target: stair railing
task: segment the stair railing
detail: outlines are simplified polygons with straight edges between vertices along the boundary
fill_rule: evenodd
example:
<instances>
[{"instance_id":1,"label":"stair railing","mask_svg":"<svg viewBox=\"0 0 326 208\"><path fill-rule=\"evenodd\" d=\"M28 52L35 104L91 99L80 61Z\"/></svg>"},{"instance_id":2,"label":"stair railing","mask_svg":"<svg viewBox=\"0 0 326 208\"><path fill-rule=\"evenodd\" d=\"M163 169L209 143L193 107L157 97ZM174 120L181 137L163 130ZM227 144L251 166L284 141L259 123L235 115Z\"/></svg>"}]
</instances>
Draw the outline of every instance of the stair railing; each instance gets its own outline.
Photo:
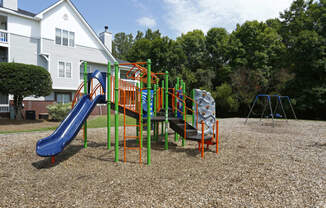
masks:
<instances>
[{"instance_id":1,"label":"stair railing","mask_svg":"<svg viewBox=\"0 0 326 208\"><path fill-rule=\"evenodd\" d=\"M186 118L186 111L182 112L184 111L181 111L176 105L176 110L182 114L183 114L185 119L184 120L184 139L186 139L186 121L187 123ZM170 92L168 92L168 96L169 95L172 97L170 98L174 98L181 101L183 104L184 106L185 104L185 100L177 96Z\"/></svg>"}]
</instances>

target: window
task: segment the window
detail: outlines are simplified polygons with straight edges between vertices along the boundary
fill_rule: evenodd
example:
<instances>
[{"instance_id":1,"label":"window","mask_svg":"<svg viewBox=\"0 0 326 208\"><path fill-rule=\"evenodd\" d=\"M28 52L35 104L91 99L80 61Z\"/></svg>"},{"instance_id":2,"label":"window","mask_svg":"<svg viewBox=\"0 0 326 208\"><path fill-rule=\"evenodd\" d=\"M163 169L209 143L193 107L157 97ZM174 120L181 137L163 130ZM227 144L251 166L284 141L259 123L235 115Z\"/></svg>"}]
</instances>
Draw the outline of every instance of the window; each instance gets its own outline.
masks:
<instances>
[{"instance_id":1,"label":"window","mask_svg":"<svg viewBox=\"0 0 326 208\"><path fill-rule=\"evenodd\" d=\"M71 78L72 76L72 64L69 62L64 62L60 61L59 64L59 77L62 78Z\"/></svg>"},{"instance_id":2,"label":"window","mask_svg":"<svg viewBox=\"0 0 326 208\"><path fill-rule=\"evenodd\" d=\"M8 95L4 95L0 93L0 112L9 112L9 102Z\"/></svg>"},{"instance_id":3,"label":"window","mask_svg":"<svg viewBox=\"0 0 326 208\"><path fill-rule=\"evenodd\" d=\"M80 67L80 80L84 80L84 64L81 64ZM90 66L88 63L87 68L87 72L90 73Z\"/></svg>"},{"instance_id":4,"label":"window","mask_svg":"<svg viewBox=\"0 0 326 208\"><path fill-rule=\"evenodd\" d=\"M120 70L120 78L123 79L127 79L127 72L129 71L124 70Z\"/></svg>"},{"instance_id":5,"label":"window","mask_svg":"<svg viewBox=\"0 0 326 208\"><path fill-rule=\"evenodd\" d=\"M56 102L59 103L67 103L71 102L71 93L56 93Z\"/></svg>"},{"instance_id":6,"label":"window","mask_svg":"<svg viewBox=\"0 0 326 208\"><path fill-rule=\"evenodd\" d=\"M74 47L75 45L75 33L73 32L69 32L69 45L70 47Z\"/></svg>"},{"instance_id":7,"label":"window","mask_svg":"<svg viewBox=\"0 0 326 208\"><path fill-rule=\"evenodd\" d=\"M63 39L62 43L64 46L68 46L68 31L64 30L63 31Z\"/></svg>"},{"instance_id":8,"label":"window","mask_svg":"<svg viewBox=\"0 0 326 208\"><path fill-rule=\"evenodd\" d=\"M3 30L7 30L7 24L8 20L7 16L4 16L0 15L0 29Z\"/></svg>"},{"instance_id":9,"label":"window","mask_svg":"<svg viewBox=\"0 0 326 208\"><path fill-rule=\"evenodd\" d=\"M4 95L0 93L0 106L1 104L4 105L9 104L8 95Z\"/></svg>"},{"instance_id":10,"label":"window","mask_svg":"<svg viewBox=\"0 0 326 208\"><path fill-rule=\"evenodd\" d=\"M67 78L71 78L71 63L66 63L66 76Z\"/></svg>"},{"instance_id":11,"label":"window","mask_svg":"<svg viewBox=\"0 0 326 208\"><path fill-rule=\"evenodd\" d=\"M56 28L55 39L56 44L61 45L73 47L75 46L75 33L67 30L63 30L58 28Z\"/></svg>"},{"instance_id":12,"label":"window","mask_svg":"<svg viewBox=\"0 0 326 208\"><path fill-rule=\"evenodd\" d=\"M60 77L64 78L65 76L65 63L63 62L59 62L59 77Z\"/></svg>"},{"instance_id":13,"label":"window","mask_svg":"<svg viewBox=\"0 0 326 208\"><path fill-rule=\"evenodd\" d=\"M56 27L56 44L62 45L61 44L61 29L57 29Z\"/></svg>"}]
</instances>

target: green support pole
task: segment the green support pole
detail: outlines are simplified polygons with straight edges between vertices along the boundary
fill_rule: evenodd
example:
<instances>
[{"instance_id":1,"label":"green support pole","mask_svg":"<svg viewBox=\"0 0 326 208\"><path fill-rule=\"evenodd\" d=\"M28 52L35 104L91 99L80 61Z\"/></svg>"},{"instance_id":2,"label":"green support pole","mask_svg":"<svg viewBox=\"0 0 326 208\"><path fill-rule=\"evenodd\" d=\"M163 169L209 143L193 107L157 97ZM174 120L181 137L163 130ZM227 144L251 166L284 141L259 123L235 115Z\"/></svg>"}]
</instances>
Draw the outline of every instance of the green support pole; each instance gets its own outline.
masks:
<instances>
[{"instance_id":1,"label":"green support pole","mask_svg":"<svg viewBox=\"0 0 326 208\"><path fill-rule=\"evenodd\" d=\"M88 84L87 80L88 76L86 75L88 75L87 68L87 62L84 62L84 95L87 95L88 93ZM84 125L84 148L87 148L87 120L85 120Z\"/></svg>"},{"instance_id":2,"label":"green support pole","mask_svg":"<svg viewBox=\"0 0 326 208\"><path fill-rule=\"evenodd\" d=\"M182 87L183 99L183 103L184 101L185 103L185 94L186 96L185 91L186 93L185 88L185 84L182 79L181 83L182 81ZM186 112L186 106L185 105L187 104L184 103L183 106L183 120L186 120L186 116L184 112ZM182 141L182 146L185 146L185 139L183 136Z\"/></svg>"},{"instance_id":3,"label":"green support pole","mask_svg":"<svg viewBox=\"0 0 326 208\"><path fill-rule=\"evenodd\" d=\"M156 111L157 106L155 105L157 105L156 100L157 102L157 94L156 89L157 91L157 86L158 85L154 84L154 88L153 101L153 113L155 118L157 114ZM158 136L157 127L156 129L157 125L157 122L154 122L154 140L157 141L158 141Z\"/></svg>"},{"instance_id":4,"label":"green support pole","mask_svg":"<svg viewBox=\"0 0 326 208\"><path fill-rule=\"evenodd\" d=\"M142 136L143 138L143 113L142 115L143 110L142 93L140 96L140 115L141 113L140 118L141 118L140 125L140 141L141 139L140 145L142 149L143 146L143 141ZM141 88L142 90L143 88L143 83L140 79L140 92L142 92Z\"/></svg>"},{"instance_id":5,"label":"green support pole","mask_svg":"<svg viewBox=\"0 0 326 208\"><path fill-rule=\"evenodd\" d=\"M175 112L175 117L177 117L178 109L177 111L178 108L177 107L178 99L175 97L175 111L174 114ZM179 90L179 77L177 77L177 82L175 88L175 96L177 95L177 90ZM179 139L179 137L177 133L175 133L175 141L178 141Z\"/></svg>"},{"instance_id":6,"label":"green support pole","mask_svg":"<svg viewBox=\"0 0 326 208\"><path fill-rule=\"evenodd\" d=\"M111 63L109 60L108 64L107 73L107 107L107 149L109 150L111 147L111 112L110 114L111 110Z\"/></svg>"},{"instance_id":7,"label":"green support pole","mask_svg":"<svg viewBox=\"0 0 326 208\"><path fill-rule=\"evenodd\" d=\"M169 149L168 148L168 71L166 71L165 74L165 150Z\"/></svg>"},{"instance_id":8,"label":"green support pole","mask_svg":"<svg viewBox=\"0 0 326 208\"><path fill-rule=\"evenodd\" d=\"M192 93L192 97L193 101L192 110L193 110L192 115L192 123L193 127L196 127L195 122L195 118L196 108L195 97L195 93L193 88Z\"/></svg>"},{"instance_id":9,"label":"green support pole","mask_svg":"<svg viewBox=\"0 0 326 208\"><path fill-rule=\"evenodd\" d=\"M119 105L118 107L119 101L119 76L118 78L119 72L119 67L118 62L115 62L115 101L114 99L115 103L115 162L118 162L119 160L119 111Z\"/></svg>"},{"instance_id":10,"label":"green support pole","mask_svg":"<svg viewBox=\"0 0 326 208\"><path fill-rule=\"evenodd\" d=\"M165 90L164 85L164 80L162 80L162 91L161 96L162 104L162 108L164 108L164 95L165 91L164 88ZM162 122L161 131L161 136L165 135L164 134L164 122Z\"/></svg>"},{"instance_id":11,"label":"green support pole","mask_svg":"<svg viewBox=\"0 0 326 208\"><path fill-rule=\"evenodd\" d=\"M149 58L147 61L147 98L147 164L150 165L151 163L151 61Z\"/></svg>"}]
</instances>

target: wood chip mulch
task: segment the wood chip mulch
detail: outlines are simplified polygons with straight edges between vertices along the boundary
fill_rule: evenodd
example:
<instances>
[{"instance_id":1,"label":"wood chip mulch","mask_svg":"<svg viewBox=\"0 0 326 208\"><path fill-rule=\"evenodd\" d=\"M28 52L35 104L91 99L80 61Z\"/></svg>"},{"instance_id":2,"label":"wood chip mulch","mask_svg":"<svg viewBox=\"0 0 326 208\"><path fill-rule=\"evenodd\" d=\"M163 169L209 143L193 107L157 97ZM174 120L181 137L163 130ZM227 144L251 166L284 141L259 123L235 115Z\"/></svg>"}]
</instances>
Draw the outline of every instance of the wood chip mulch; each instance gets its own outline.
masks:
<instances>
[{"instance_id":1,"label":"wood chip mulch","mask_svg":"<svg viewBox=\"0 0 326 208\"><path fill-rule=\"evenodd\" d=\"M196 142L187 141L185 147L181 147L181 141L175 142L172 133L169 139L169 150L164 150L162 143L152 143L152 165L146 166L146 143L142 151L143 165L138 164L138 152L130 149L127 154L127 163L123 163L123 145L121 140L120 153L120 163L114 163L114 149L106 150L106 129L88 129L88 148L84 149L81 133L57 158L54 165L50 165L50 159L38 157L35 152L36 141L51 134L52 132L38 132L0 135L0 207L317 207L326 208L326 122L316 121L277 121L275 128L270 127L271 121L260 122L254 119L249 120L248 124L244 126L244 118L220 119L220 143L218 156L214 151L215 146L205 151L205 158L201 159ZM135 135L135 129L128 129L128 135ZM114 134L112 130L112 141Z\"/></svg>"}]
</instances>

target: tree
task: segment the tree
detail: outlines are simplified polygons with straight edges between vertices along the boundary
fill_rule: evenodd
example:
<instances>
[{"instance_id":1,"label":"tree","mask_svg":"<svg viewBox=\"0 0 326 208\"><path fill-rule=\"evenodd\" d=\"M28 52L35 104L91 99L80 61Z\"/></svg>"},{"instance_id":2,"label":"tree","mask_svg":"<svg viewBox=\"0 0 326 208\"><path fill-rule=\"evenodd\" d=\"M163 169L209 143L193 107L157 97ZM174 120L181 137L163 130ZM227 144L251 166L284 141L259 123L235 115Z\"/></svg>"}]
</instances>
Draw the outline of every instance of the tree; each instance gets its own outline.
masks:
<instances>
[{"instance_id":1,"label":"tree","mask_svg":"<svg viewBox=\"0 0 326 208\"><path fill-rule=\"evenodd\" d=\"M206 48L205 42L205 37L204 33L200 30L193 30L193 31L183 34L179 37L177 38L177 42L181 47L183 51L184 55L186 59L184 64L186 68L193 72L200 68L203 68L205 62Z\"/></svg>"},{"instance_id":2,"label":"tree","mask_svg":"<svg viewBox=\"0 0 326 208\"><path fill-rule=\"evenodd\" d=\"M286 90L290 96L295 98L297 104L296 108L298 112L299 116L308 118L321 119L326 119L326 113L325 109L326 101L326 18L326 0L312 1L297 0L292 3L290 8L281 14L281 18L282 26L280 30L285 44L287 47L287 65L291 67L292 72L295 74L295 78L288 85Z\"/></svg>"},{"instance_id":3,"label":"tree","mask_svg":"<svg viewBox=\"0 0 326 208\"><path fill-rule=\"evenodd\" d=\"M152 41L148 40L149 39L141 38L143 39L136 40L133 45L131 49L129 51L127 56L127 60L131 62L144 61L152 57L150 55L152 47Z\"/></svg>"},{"instance_id":4,"label":"tree","mask_svg":"<svg viewBox=\"0 0 326 208\"><path fill-rule=\"evenodd\" d=\"M215 76L213 82L216 86L217 86L229 80L229 77L231 72L231 68L227 64L229 59L228 56L228 52L229 46L228 48L229 40L229 35L225 29L223 28L212 28L207 32L206 39L206 53L207 51L206 60L207 65L211 70L211 71L215 72Z\"/></svg>"},{"instance_id":5,"label":"tree","mask_svg":"<svg viewBox=\"0 0 326 208\"><path fill-rule=\"evenodd\" d=\"M114 39L112 45L112 52L114 57L124 60L126 60L128 53L133 44L133 35L131 34L126 34L122 32L120 33L115 34Z\"/></svg>"},{"instance_id":6,"label":"tree","mask_svg":"<svg viewBox=\"0 0 326 208\"><path fill-rule=\"evenodd\" d=\"M158 39L161 38L161 34L159 30L154 31L154 33L151 29L147 29L146 34L145 32L145 37L143 38L150 40Z\"/></svg>"},{"instance_id":7,"label":"tree","mask_svg":"<svg viewBox=\"0 0 326 208\"><path fill-rule=\"evenodd\" d=\"M143 32L139 31L138 30L135 38L135 41L142 39L144 35Z\"/></svg>"},{"instance_id":8,"label":"tree","mask_svg":"<svg viewBox=\"0 0 326 208\"><path fill-rule=\"evenodd\" d=\"M259 93L280 93L279 84L280 82L284 83L288 81L283 79L286 77L290 78L292 76L279 77L280 71L286 73L287 71L284 64L283 58L286 53L286 48L282 41L282 37L277 32L274 28L270 27L265 23L256 21L247 21L242 26L238 25L235 31L231 34L229 44L229 62L232 69L232 85L236 92L240 101L246 106L243 111L247 112L253 97Z\"/></svg>"},{"instance_id":9,"label":"tree","mask_svg":"<svg viewBox=\"0 0 326 208\"><path fill-rule=\"evenodd\" d=\"M173 52L175 46L174 41L166 37L162 37L158 30L153 32L149 28L146 32L146 36L135 41L129 52L127 57L128 61L132 62L141 61L146 61L149 57L152 62L152 72L163 72L166 70L171 70L171 68L175 62L175 56Z\"/></svg>"},{"instance_id":10,"label":"tree","mask_svg":"<svg viewBox=\"0 0 326 208\"><path fill-rule=\"evenodd\" d=\"M50 75L48 71L42 67L33 65L29 65L18 63L0 63L0 93L5 94L10 94L14 96L14 107L15 111L16 119L20 120L22 117L21 112L22 106L22 102L25 97L33 95L37 97L42 96L46 96L50 94L52 90L52 80Z\"/></svg>"}]
</instances>

